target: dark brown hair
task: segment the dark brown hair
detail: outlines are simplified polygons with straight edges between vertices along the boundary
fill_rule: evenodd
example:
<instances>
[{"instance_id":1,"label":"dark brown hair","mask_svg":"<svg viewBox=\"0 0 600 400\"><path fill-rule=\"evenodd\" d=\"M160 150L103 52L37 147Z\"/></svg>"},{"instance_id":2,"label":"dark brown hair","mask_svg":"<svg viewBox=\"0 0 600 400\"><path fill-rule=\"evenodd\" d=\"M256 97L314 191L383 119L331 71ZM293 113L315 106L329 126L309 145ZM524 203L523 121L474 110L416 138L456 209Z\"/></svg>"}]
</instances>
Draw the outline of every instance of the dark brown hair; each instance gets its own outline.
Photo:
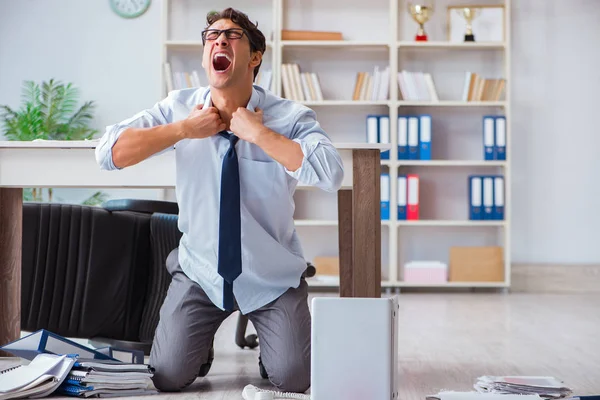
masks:
<instances>
[{"instance_id":1,"label":"dark brown hair","mask_svg":"<svg viewBox=\"0 0 600 400\"><path fill-rule=\"evenodd\" d=\"M227 8L220 12L212 11L207 14L207 28L219 20L224 19L228 19L242 28L248 37L250 45L250 52L259 51L264 55L266 48L266 40L264 35L258 28L258 23L252 23L246 14L232 8ZM262 63L262 61L254 68L254 78L256 78Z\"/></svg>"}]
</instances>

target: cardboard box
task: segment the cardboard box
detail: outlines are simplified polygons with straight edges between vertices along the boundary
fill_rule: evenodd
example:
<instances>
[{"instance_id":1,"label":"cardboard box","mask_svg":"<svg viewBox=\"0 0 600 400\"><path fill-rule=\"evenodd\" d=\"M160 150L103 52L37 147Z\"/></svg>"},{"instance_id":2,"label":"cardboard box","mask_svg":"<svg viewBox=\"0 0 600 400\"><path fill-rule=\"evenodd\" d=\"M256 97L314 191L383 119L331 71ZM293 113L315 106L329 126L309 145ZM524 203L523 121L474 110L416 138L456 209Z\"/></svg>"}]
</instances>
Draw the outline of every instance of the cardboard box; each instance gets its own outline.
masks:
<instances>
[{"instance_id":1,"label":"cardboard box","mask_svg":"<svg viewBox=\"0 0 600 400\"><path fill-rule=\"evenodd\" d=\"M339 276L339 257L328 257L318 256L314 258L313 263L316 269L316 275L335 276Z\"/></svg>"},{"instance_id":2,"label":"cardboard box","mask_svg":"<svg viewBox=\"0 0 600 400\"><path fill-rule=\"evenodd\" d=\"M495 246L478 246L474 247L450 247L449 274L449 282L500 282L504 281L504 265L503 248Z\"/></svg>"}]
</instances>

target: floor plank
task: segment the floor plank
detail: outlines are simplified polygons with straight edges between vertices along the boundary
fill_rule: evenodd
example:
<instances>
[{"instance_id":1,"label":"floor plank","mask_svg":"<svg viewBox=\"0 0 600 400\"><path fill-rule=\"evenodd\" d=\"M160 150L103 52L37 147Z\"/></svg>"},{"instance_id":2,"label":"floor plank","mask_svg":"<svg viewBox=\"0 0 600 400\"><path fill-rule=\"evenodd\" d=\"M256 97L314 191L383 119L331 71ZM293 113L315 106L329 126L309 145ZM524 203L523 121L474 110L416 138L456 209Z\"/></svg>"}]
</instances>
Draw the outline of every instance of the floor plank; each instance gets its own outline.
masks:
<instances>
[{"instance_id":1,"label":"floor plank","mask_svg":"<svg viewBox=\"0 0 600 400\"><path fill-rule=\"evenodd\" d=\"M444 390L470 390L477 377L486 374L537 375L551 375L563 380L574 389L576 394L585 395L600 393L600 294L491 294L487 293L451 294L410 294L400 294L399 343L400 400L423 400L425 395ZM215 339L216 352L213 368L206 378L198 380L183 393L151 396L155 399L241 399L241 390L248 383L268 387L268 383L260 378L258 367L258 350L239 349L234 342L237 313L224 322Z\"/></svg>"}]
</instances>

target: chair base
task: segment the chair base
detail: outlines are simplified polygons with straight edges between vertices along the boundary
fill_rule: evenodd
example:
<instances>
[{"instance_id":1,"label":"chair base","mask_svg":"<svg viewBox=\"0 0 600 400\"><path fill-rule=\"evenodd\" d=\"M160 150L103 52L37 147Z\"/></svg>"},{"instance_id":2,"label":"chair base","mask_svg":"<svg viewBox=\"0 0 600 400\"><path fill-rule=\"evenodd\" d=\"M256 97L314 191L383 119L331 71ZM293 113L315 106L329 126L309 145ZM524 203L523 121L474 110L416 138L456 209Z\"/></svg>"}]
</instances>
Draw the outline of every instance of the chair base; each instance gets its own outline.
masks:
<instances>
[{"instance_id":1,"label":"chair base","mask_svg":"<svg viewBox=\"0 0 600 400\"><path fill-rule=\"evenodd\" d=\"M258 347L258 338L256 334L252 334L245 336L246 331L248 323L248 317L240 313L236 330L235 341L238 346L242 349L246 347L252 349Z\"/></svg>"}]
</instances>

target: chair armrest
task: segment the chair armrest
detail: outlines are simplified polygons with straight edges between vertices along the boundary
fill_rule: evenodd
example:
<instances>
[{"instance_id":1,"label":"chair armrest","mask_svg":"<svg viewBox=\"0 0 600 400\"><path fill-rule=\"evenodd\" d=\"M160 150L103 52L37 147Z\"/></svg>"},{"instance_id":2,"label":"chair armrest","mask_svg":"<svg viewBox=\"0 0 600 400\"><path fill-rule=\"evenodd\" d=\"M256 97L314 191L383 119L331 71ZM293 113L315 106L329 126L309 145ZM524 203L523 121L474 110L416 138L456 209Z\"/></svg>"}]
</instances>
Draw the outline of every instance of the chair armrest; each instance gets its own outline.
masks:
<instances>
[{"instance_id":1,"label":"chair armrest","mask_svg":"<svg viewBox=\"0 0 600 400\"><path fill-rule=\"evenodd\" d=\"M152 214L153 213L173 214L178 215L178 206L176 202L161 201L153 200L127 199L115 199L106 201L102 205L103 208L109 211L128 211Z\"/></svg>"}]
</instances>

